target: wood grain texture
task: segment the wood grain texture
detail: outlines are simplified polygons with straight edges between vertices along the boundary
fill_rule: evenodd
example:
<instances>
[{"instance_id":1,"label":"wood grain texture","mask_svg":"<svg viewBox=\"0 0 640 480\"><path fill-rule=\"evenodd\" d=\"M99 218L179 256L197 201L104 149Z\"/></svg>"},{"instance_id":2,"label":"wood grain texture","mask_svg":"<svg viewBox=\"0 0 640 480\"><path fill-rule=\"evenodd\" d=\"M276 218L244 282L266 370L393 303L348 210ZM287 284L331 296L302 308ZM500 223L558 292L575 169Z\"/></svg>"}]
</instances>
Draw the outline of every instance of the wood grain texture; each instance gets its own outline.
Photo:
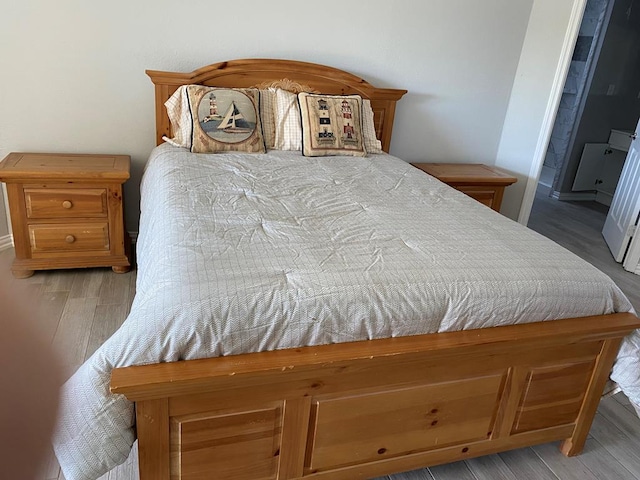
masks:
<instances>
[{"instance_id":1,"label":"wood grain texture","mask_svg":"<svg viewBox=\"0 0 640 480\"><path fill-rule=\"evenodd\" d=\"M590 342L619 337L634 328L640 321L634 314L620 313L605 316L596 316L463 331L298 348L198 360L129 367L114 370L111 386L113 392L124 394L135 400L200 392L209 384L228 381L229 376L235 376L234 386L239 387L240 376L248 382L270 375L275 379L300 372L305 375L314 368L331 368L332 373L349 373L354 370L349 364L356 362L360 365L371 364L378 368L396 362L406 366L408 362L428 362L435 374L450 375L448 367L437 362L464 352L467 362L456 368L471 372L504 367L508 362L490 359L498 354L518 352L521 358L525 358L525 347L531 359L538 358L553 360L553 355L564 356L567 351L566 339L570 339L576 355L583 356L599 351L598 345ZM480 365L472 361L482 355L487 356L487 365ZM326 387L342 378L335 375ZM375 374L369 379L373 382L378 381ZM396 372L401 378L408 373ZM425 352L429 353L429 357L422 357Z\"/></svg>"},{"instance_id":2,"label":"wood grain texture","mask_svg":"<svg viewBox=\"0 0 640 480\"><path fill-rule=\"evenodd\" d=\"M640 439L640 421L636 415L630 410L623 408L619 408L614 398L610 397L602 399L600 403L600 413L611 422L615 423L618 428L626 435L630 438L636 439Z\"/></svg>"},{"instance_id":3,"label":"wood grain texture","mask_svg":"<svg viewBox=\"0 0 640 480\"><path fill-rule=\"evenodd\" d=\"M310 417L311 397L304 397L296 399L289 399L285 401L285 411L282 436L282 443L292 446L285 451L280 452L277 476L284 478L295 478L303 475L304 464L306 451L305 448L307 442Z\"/></svg>"},{"instance_id":4,"label":"wood grain texture","mask_svg":"<svg viewBox=\"0 0 640 480\"><path fill-rule=\"evenodd\" d=\"M557 480L557 476L549 470L543 460L534 454L531 449L518 449L505 452L499 454L500 459L504 462L504 464L514 475L516 479Z\"/></svg>"},{"instance_id":5,"label":"wood grain texture","mask_svg":"<svg viewBox=\"0 0 640 480\"><path fill-rule=\"evenodd\" d=\"M412 165L439 179L443 182L457 186L465 185L470 186L482 185L489 186L497 186L495 185L507 186L516 182L517 178L510 175L495 167L477 163L412 163Z\"/></svg>"},{"instance_id":6,"label":"wood grain texture","mask_svg":"<svg viewBox=\"0 0 640 480\"><path fill-rule=\"evenodd\" d=\"M579 461L584 465L599 479L634 480L634 475L630 472L608 452L602 448L598 441L593 438L587 439L583 453L578 457Z\"/></svg>"},{"instance_id":7,"label":"wood grain texture","mask_svg":"<svg viewBox=\"0 0 640 480\"><path fill-rule=\"evenodd\" d=\"M603 480L598 477L580 461L580 456L572 457L567 457L562 454L556 444L551 443L534 446L531 449L557 477L563 480ZM606 462L607 458L603 455L602 459Z\"/></svg>"},{"instance_id":8,"label":"wood grain texture","mask_svg":"<svg viewBox=\"0 0 640 480\"><path fill-rule=\"evenodd\" d=\"M486 456L472 459L467 462L473 475L479 480L517 480L517 478L512 470L510 469L499 455L495 455L493 456Z\"/></svg>"},{"instance_id":9,"label":"wood grain texture","mask_svg":"<svg viewBox=\"0 0 640 480\"><path fill-rule=\"evenodd\" d=\"M431 467L423 470L428 471L434 480L450 480L454 479L459 480L477 480L471 471L466 461L458 461L460 462L455 462ZM397 475L390 477L395 480Z\"/></svg>"},{"instance_id":10,"label":"wood grain texture","mask_svg":"<svg viewBox=\"0 0 640 480\"><path fill-rule=\"evenodd\" d=\"M69 299L66 304L65 308L59 321L57 330L52 343L55 352L63 359L62 363L65 378L71 375L84 361L90 334L90 330L83 327L85 323L91 324L93 321L97 300L95 299Z\"/></svg>"},{"instance_id":11,"label":"wood grain texture","mask_svg":"<svg viewBox=\"0 0 640 480\"><path fill-rule=\"evenodd\" d=\"M168 410L168 401L162 399L136 403L136 422L139 450L139 465L140 477L158 480L170 480L170 436Z\"/></svg>"},{"instance_id":12,"label":"wood grain texture","mask_svg":"<svg viewBox=\"0 0 640 480\"><path fill-rule=\"evenodd\" d=\"M313 90L327 94L357 94L371 100L377 137L381 142L383 151L389 151L394 119L396 102L405 94L407 90L377 88L357 76L335 68L306 62L276 59L245 59L221 62L202 67L191 72L170 72L147 70L147 74L155 85L156 119L156 142L161 145L163 136L171 137L171 127L164 104L180 85L199 84L211 86L247 88L285 80L309 86Z\"/></svg>"},{"instance_id":13,"label":"wood grain texture","mask_svg":"<svg viewBox=\"0 0 640 480\"><path fill-rule=\"evenodd\" d=\"M564 441L561 447L562 452L568 456L575 455L581 452L587 437L590 428L591 420L594 416L600 400L599 396L586 397L583 401L578 414L575 431L571 438ZM602 350L599 356L599 361L594 365L593 372L589 381L589 389L602 392L603 390L619 348L621 338L617 339L609 339L603 342Z\"/></svg>"},{"instance_id":14,"label":"wood grain texture","mask_svg":"<svg viewBox=\"0 0 640 480\"><path fill-rule=\"evenodd\" d=\"M404 339L305 348L188 362L117 369L112 376L112 390L140 403L169 398L168 422L178 410L188 417L200 415L207 404L247 406L251 399L260 398L265 402L312 397L311 422L304 471L314 478L350 478L384 474L422 464L439 463L565 437L564 452L573 454L581 448L603 386L602 371L611 368L612 356L599 354L603 345L608 353L615 340L640 324L633 315L631 324L617 332L610 320L616 315L582 320L573 335L554 331L561 322L547 322L530 331L526 325L514 327L502 341L488 341L488 333L472 332L478 338L442 334L419 337L420 346ZM147 71L156 87L157 142L171 131L163 103L182 84L200 84L227 87L248 87L287 78L325 93L359 93L372 100L374 111L381 107L383 116L376 115L376 123L388 133L381 135L386 150L391 131L384 112L392 111L401 92L378 91L362 79L330 67L280 60L239 60L206 66L189 73ZM454 428L459 435L445 438L444 447L422 432L413 436L411 426L423 413L413 406L425 403L419 392L429 391L450 400L453 393L434 393L438 382L454 384L459 395L465 385L489 377L498 378L486 411L482 410L482 428ZM479 190L480 201L491 202L482 187L496 188L493 197L501 199L503 187L515 180L495 172L482 172L494 182L484 186L478 179L468 177L449 180ZM388 426L383 419L402 411L399 433ZM509 371L527 372L528 381L503 381ZM455 416L462 419L471 406L463 402ZM606 323L613 330L596 334L593 330ZM292 447L282 441L280 454ZM521 399L514 414L514 402L509 396ZM431 374L428 381L418 374L427 371ZM344 434L338 426L349 425ZM495 433L496 421L502 422Z\"/></svg>"},{"instance_id":15,"label":"wood grain texture","mask_svg":"<svg viewBox=\"0 0 640 480\"><path fill-rule=\"evenodd\" d=\"M314 403L313 440L309 465L310 470L325 469L352 464L356 458L360 461L375 461L405 454L424 449L430 449L457 443L485 439L489 436L494 418L496 401L502 381L502 375L489 376L374 393L326 399L318 398Z\"/></svg>"},{"instance_id":16,"label":"wood grain texture","mask_svg":"<svg viewBox=\"0 0 640 480\"><path fill-rule=\"evenodd\" d=\"M599 473L620 471L618 466L610 466L607 462L617 462L633 475L632 468L623 462L633 462L633 456L628 455L625 461L619 451L635 448L633 441L628 437L640 438L640 421L627 407L629 402L619 395L616 397L604 399L599 406L599 414L623 434L602 436L594 424L592 434L598 443L587 444L586 454L594 456L594 460L587 463ZM530 462L536 462L534 456L542 460L547 469L561 480L604 478L595 475L582 460L583 456L570 458L564 457L553 443L546 443L538 446L517 450ZM53 293L61 293L66 299L64 288L70 289L74 284L85 282L77 279L92 272L81 270L65 272L70 273L70 277L58 277L59 272L37 272L35 276L28 280L35 286L48 284ZM439 467L432 467L430 471L423 469L416 471L417 478L439 478L445 480L458 480L465 477L455 476L460 472L471 471L469 465L476 466L473 461L469 460ZM104 476L102 480L136 480L136 472L131 470L131 462ZM499 454L504 463L485 462L483 467L486 475L493 473L493 478L498 478L504 464L511 469L510 462L506 459L505 454ZM79 328L91 328L91 320L78 321ZM393 475L394 480L402 478L409 473ZM583 252L586 256L592 252L588 247ZM556 217L554 221L567 223L567 219L562 220ZM133 281L128 283L131 290L136 286ZM66 335L68 329L62 329L60 336ZM521 480L530 480L525 476L516 476ZM449 469L455 470L452 475L447 476ZM135 449L131 457L135 465ZM60 296L53 301L60 303ZM58 480L64 479L60 473ZM52 282L47 279L56 277ZM105 275L112 275L105 270ZM594 236L593 243L598 238ZM474 470L480 474L478 469Z\"/></svg>"},{"instance_id":17,"label":"wood grain texture","mask_svg":"<svg viewBox=\"0 0 640 480\"><path fill-rule=\"evenodd\" d=\"M430 471L427 469L421 469L417 470L414 470L407 472L400 473L393 476L393 480L433 480L434 478ZM463 477L460 477L460 480L468 480ZM472 476L469 480L476 480ZM386 479L390 477L385 477Z\"/></svg>"},{"instance_id":18,"label":"wood grain texture","mask_svg":"<svg viewBox=\"0 0 640 480\"><path fill-rule=\"evenodd\" d=\"M609 370L616 339L640 324L635 315L617 313L606 318L592 317L478 330L322 346L119 369L113 371L112 390L141 402L168 397L167 424L175 418L201 418L211 406L238 409L238 416L256 411L256 398L266 403L311 397L310 423L304 472L309 478L336 479L363 478L474 457L563 438L572 438L573 453L590 424L591 408L596 405L603 387L601 372ZM514 405L517 412L535 412L524 428L515 428ZM207 461L213 454L192 465L197 472L214 467ZM286 444L283 438L278 454L285 456L290 448L300 449L300 443ZM516 372L517 381L503 380L509 371ZM503 422L497 433L493 433L495 421ZM306 424L297 436L303 438ZM204 429L198 438L209 435ZM241 430L236 437L245 438Z\"/></svg>"},{"instance_id":19,"label":"wood grain texture","mask_svg":"<svg viewBox=\"0 0 640 480\"><path fill-rule=\"evenodd\" d=\"M412 163L412 165L445 183L468 195L496 211L500 211L505 188L516 182L517 178L509 175L494 167L481 164L457 163Z\"/></svg>"},{"instance_id":20,"label":"wood grain texture","mask_svg":"<svg viewBox=\"0 0 640 480\"><path fill-rule=\"evenodd\" d=\"M171 479L192 480L208 478L213 474L229 480L276 479L281 444L283 403L281 402L253 410L221 413L202 413L171 418ZM138 405L148 403L139 401ZM139 462L143 465L142 457Z\"/></svg>"},{"instance_id":21,"label":"wood grain texture","mask_svg":"<svg viewBox=\"0 0 640 480\"><path fill-rule=\"evenodd\" d=\"M602 414L597 414L592 425L591 434L606 451L607 451L636 478L640 478L640 436L629 437L613 423L606 418ZM600 448L597 448L598 456L598 461L600 461Z\"/></svg>"},{"instance_id":22,"label":"wood grain texture","mask_svg":"<svg viewBox=\"0 0 640 480\"><path fill-rule=\"evenodd\" d=\"M582 407L584 394L591 379L594 366L592 362L577 362L572 363L534 368L529 371L527 382L518 410L518 414L513 425L513 432L519 432L533 430L559 424L573 422Z\"/></svg>"},{"instance_id":23,"label":"wood grain texture","mask_svg":"<svg viewBox=\"0 0 640 480\"><path fill-rule=\"evenodd\" d=\"M124 225L122 184L129 178L130 157L121 155L46 154L14 152L8 155L0 164L0 181L6 182L16 258L12 267L14 275L21 278L29 277L37 270L105 266L115 267L120 272L130 268L128 237L125 232Z\"/></svg>"},{"instance_id":24,"label":"wood grain texture","mask_svg":"<svg viewBox=\"0 0 640 480\"><path fill-rule=\"evenodd\" d=\"M537 189L535 199L528 226L532 229L558 243L590 263L611 277L630 300L636 310L640 312L640 276L624 270L621 264L615 262L602 236L602 231L609 208L596 202L573 202L559 201L549 196L549 188L541 185Z\"/></svg>"},{"instance_id":25,"label":"wood grain texture","mask_svg":"<svg viewBox=\"0 0 640 480\"><path fill-rule=\"evenodd\" d=\"M604 399L601 403L591 433L592 437L598 441L587 453L594 456L594 462L605 464L609 461L617 461L634 475L635 480L640 478L635 472L640 468L640 461L634 460L640 448L640 420L630 409L629 401L620 393L613 397ZM582 456L568 458L561 454L556 443L546 443L529 448L523 448L499 454L503 463L483 463L483 474L499 477L498 469L506 465L519 480L537 480L552 475L560 480L600 480L581 460ZM42 328L54 335L62 311L68 298L82 298L99 297L101 278L114 276L110 271L102 269L83 269L79 270L44 271L38 272L28 280L15 280L20 286L27 282L35 295L42 288L41 310L51 314L43 317ZM377 478L383 480L478 480L471 472L472 467L476 473L481 474L472 460L440 465ZM104 475L100 480L138 480L137 442L127 462ZM36 480L65 480L52 453L49 459L42 465L41 474ZM96 322L105 321L111 306L105 305L102 310L98 305L92 321L80 317L76 323L78 329L93 330L97 328ZM115 303L111 322L113 329L125 320L128 307L117 307ZM135 291L135 270L124 276L130 277L129 290L124 301L130 303ZM0 264L8 271L13 254L11 250L0 252ZM538 466L546 468L539 471L532 477L527 471ZM63 337L70 332L64 328L58 335ZM44 292L43 284L48 284L52 291ZM87 346L85 358L94 352ZM113 295L113 301L122 295ZM511 453L517 454L511 461ZM605 421L606 427L600 426Z\"/></svg>"},{"instance_id":26,"label":"wood grain texture","mask_svg":"<svg viewBox=\"0 0 640 480\"><path fill-rule=\"evenodd\" d=\"M107 212L106 189L75 189L71 190L67 189L48 189L25 188L24 192L25 196L26 209L28 218L68 218L71 212L81 217L107 217Z\"/></svg>"}]
</instances>

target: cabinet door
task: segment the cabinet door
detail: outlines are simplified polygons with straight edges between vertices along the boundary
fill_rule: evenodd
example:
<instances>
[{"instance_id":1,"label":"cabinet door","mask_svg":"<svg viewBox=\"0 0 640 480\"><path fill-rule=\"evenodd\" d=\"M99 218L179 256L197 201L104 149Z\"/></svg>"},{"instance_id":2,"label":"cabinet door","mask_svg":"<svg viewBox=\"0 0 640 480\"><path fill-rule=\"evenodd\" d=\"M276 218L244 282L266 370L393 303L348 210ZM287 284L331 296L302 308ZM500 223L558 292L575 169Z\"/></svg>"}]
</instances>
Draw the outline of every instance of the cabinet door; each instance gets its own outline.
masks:
<instances>
[{"instance_id":1,"label":"cabinet door","mask_svg":"<svg viewBox=\"0 0 640 480\"><path fill-rule=\"evenodd\" d=\"M604 163L596 187L598 191L613 197L617 186L626 157L627 153L623 151L615 149L612 149L610 154L606 155Z\"/></svg>"},{"instance_id":2,"label":"cabinet door","mask_svg":"<svg viewBox=\"0 0 640 480\"><path fill-rule=\"evenodd\" d=\"M582 155L572 189L574 191L597 190L597 183L601 177L603 166L606 161L607 152L611 151L609 144L605 143L587 143L584 147Z\"/></svg>"}]
</instances>

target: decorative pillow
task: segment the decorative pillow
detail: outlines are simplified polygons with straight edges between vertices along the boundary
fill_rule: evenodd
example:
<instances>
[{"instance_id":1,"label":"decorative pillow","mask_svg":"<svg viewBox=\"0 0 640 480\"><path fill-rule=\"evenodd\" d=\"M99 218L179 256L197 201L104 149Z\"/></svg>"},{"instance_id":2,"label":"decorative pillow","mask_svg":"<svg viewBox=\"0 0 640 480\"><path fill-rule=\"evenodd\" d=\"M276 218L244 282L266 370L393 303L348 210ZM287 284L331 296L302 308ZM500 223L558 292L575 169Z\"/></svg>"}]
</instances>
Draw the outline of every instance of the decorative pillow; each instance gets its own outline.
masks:
<instances>
[{"instance_id":1,"label":"decorative pillow","mask_svg":"<svg viewBox=\"0 0 640 480\"><path fill-rule=\"evenodd\" d=\"M191 151L195 153L217 153L235 151L262 153L266 152L259 112L259 91L255 89L234 89L199 86L188 86L186 90L193 123Z\"/></svg>"},{"instance_id":2,"label":"decorative pillow","mask_svg":"<svg viewBox=\"0 0 640 480\"><path fill-rule=\"evenodd\" d=\"M306 156L320 156L337 155L366 156L362 123L362 98L358 95L325 95L302 92L298 94L302 129L302 153Z\"/></svg>"},{"instance_id":3,"label":"decorative pillow","mask_svg":"<svg viewBox=\"0 0 640 480\"><path fill-rule=\"evenodd\" d=\"M259 91L255 89L235 89L211 87L196 85L187 85L179 88L165 104L173 128L174 139L164 139L174 145L188 148L195 153L219 153L233 151L256 153L265 153L265 147L259 110Z\"/></svg>"},{"instance_id":4,"label":"decorative pillow","mask_svg":"<svg viewBox=\"0 0 640 480\"><path fill-rule=\"evenodd\" d=\"M365 148L367 153L376 154L383 153L381 141L377 139L375 126L374 115L371 105L370 99L363 99L363 124Z\"/></svg>"},{"instance_id":5,"label":"decorative pillow","mask_svg":"<svg viewBox=\"0 0 640 480\"><path fill-rule=\"evenodd\" d=\"M300 115L297 94L281 89L276 89L276 96L275 123L275 137L274 148L278 150L302 150L302 132L300 120Z\"/></svg>"},{"instance_id":6,"label":"decorative pillow","mask_svg":"<svg viewBox=\"0 0 640 480\"><path fill-rule=\"evenodd\" d=\"M172 145L189 149L191 148L191 142L192 122L187 97L185 93L187 86L180 86L165 103L165 106L172 126L173 138L163 137L164 140Z\"/></svg>"},{"instance_id":7,"label":"decorative pillow","mask_svg":"<svg viewBox=\"0 0 640 480\"><path fill-rule=\"evenodd\" d=\"M276 88L272 87L260 90L260 113L265 143L267 149L273 149L275 145L275 122L276 100Z\"/></svg>"}]
</instances>

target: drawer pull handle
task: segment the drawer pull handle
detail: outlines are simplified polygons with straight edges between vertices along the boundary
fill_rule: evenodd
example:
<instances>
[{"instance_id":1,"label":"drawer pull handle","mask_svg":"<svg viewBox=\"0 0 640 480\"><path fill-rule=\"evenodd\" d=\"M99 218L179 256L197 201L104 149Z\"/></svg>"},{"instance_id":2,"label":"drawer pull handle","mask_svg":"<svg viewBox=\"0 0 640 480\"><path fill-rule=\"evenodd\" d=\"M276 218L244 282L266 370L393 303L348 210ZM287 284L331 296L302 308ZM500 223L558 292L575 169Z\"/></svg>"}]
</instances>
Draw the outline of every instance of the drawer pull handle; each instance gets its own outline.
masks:
<instances>
[{"instance_id":1,"label":"drawer pull handle","mask_svg":"<svg viewBox=\"0 0 640 480\"><path fill-rule=\"evenodd\" d=\"M71 201L67 200L66 200L62 202L62 204L63 208L68 209L72 208L73 205Z\"/></svg>"},{"instance_id":2,"label":"drawer pull handle","mask_svg":"<svg viewBox=\"0 0 640 480\"><path fill-rule=\"evenodd\" d=\"M67 243L71 243L75 242L76 238L72 235L67 235L65 238L65 240Z\"/></svg>"}]
</instances>

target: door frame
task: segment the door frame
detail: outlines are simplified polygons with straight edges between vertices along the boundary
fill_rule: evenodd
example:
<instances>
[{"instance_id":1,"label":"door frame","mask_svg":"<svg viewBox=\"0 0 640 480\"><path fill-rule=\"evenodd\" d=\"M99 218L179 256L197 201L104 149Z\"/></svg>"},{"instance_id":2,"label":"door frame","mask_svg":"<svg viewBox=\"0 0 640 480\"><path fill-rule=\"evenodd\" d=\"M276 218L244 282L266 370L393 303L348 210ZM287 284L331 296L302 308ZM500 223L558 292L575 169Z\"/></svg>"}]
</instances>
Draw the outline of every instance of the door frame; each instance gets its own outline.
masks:
<instances>
[{"instance_id":1,"label":"door frame","mask_svg":"<svg viewBox=\"0 0 640 480\"><path fill-rule=\"evenodd\" d=\"M560 102L580 27L587 0L573 0L572 8L563 43L559 60L557 65L542 124L539 132L534 155L532 161L518 218L519 223L527 225L534 201L536 191L557 113L559 108Z\"/></svg>"},{"instance_id":2,"label":"door frame","mask_svg":"<svg viewBox=\"0 0 640 480\"><path fill-rule=\"evenodd\" d=\"M623 268L628 271L638 274L640 274L640 235L638 231L638 227L636 225L636 233L632 238L630 242L629 248L623 262Z\"/></svg>"}]
</instances>

